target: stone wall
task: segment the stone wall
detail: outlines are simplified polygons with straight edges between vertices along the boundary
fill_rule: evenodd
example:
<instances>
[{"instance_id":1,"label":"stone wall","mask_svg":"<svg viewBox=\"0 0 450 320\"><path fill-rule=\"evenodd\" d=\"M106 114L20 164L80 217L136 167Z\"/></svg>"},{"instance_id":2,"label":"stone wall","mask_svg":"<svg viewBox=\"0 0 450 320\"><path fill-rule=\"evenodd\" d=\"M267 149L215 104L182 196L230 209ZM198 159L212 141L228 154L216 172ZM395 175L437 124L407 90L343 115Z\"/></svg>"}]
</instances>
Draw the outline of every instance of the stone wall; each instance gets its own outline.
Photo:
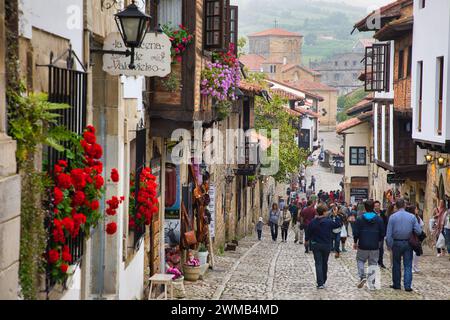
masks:
<instances>
[{"instance_id":1,"label":"stone wall","mask_svg":"<svg viewBox=\"0 0 450 320\"><path fill-rule=\"evenodd\" d=\"M301 56L303 37L301 36L272 36L268 35L268 36L249 37L249 54L257 54L262 56L269 60L274 61L283 62L283 60L286 56L286 63L291 64L301 64Z\"/></svg>"},{"instance_id":2,"label":"stone wall","mask_svg":"<svg viewBox=\"0 0 450 320\"><path fill-rule=\"evenodd\" d=\"M21 192L20 177L16 173L16 160L15 156L16 146L16 142L6 135L6 115L5 92L6 88L5 79L5 49L6 45L5 30L5 0L0 0L0 151L1 149L0 158L0 300L14 300L18 298L19 286L18 274L19 268L20 236L20 204Z\"/></svg>"}]
</instances>

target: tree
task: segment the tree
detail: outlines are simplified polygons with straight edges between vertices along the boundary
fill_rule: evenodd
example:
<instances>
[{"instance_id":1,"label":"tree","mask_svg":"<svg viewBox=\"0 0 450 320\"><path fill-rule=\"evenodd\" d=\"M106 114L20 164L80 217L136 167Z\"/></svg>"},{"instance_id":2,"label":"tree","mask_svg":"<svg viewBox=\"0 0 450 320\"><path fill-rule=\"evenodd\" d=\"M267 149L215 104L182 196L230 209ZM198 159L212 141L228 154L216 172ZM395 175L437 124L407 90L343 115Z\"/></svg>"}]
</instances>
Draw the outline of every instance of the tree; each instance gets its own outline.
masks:
<instances>
[{"instance_id":1,"label":"tree","mask_svg":"<svg viewBox=\"0 0 450 320\"><path fill-rule=\"evenodd\" d=\"M245 49L247 42L246 38L244 37L240 37L238 40L238 57L239 57L244 54L246 54Z\"/></svg>"},{"instance_id":2,"label":"tree","mask_svg":"<svg viewBox=\"0 0 450 320\"><path fill-rule=\"evenodd\" d=\"M277 95L272 95L272 99L268 101L264 98L260 97L256 97L255 102L255 127L258 131L262 129L267 130L269 140L271 138L270 134L272 129L279 129L279 153L278 157L279 163L279 169L277 173L273 175L274 179L278 182L287 182L290 174L297 173L301 164L306 164L308 154L307 150L299 148L295 141L295 137L297 130L290 124L297 119L290 115L286 110L285 106L287 102L286 100Z\"/></svg>"}]
</instances>

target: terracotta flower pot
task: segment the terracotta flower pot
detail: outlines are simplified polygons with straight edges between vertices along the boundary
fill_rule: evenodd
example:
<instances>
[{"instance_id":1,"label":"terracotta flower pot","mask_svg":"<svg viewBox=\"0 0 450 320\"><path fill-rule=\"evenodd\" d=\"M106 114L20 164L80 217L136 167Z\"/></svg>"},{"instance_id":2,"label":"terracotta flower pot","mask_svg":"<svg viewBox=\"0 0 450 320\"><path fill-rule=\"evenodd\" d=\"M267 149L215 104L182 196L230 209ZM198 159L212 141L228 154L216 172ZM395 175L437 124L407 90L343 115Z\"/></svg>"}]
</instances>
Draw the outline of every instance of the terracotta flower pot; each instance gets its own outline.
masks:
<instances>
[{"instance_id":1,"label":"terracotta flower pot","mask_svg":"<svg viewBox=\"0 0 450 320\"><path fill-rule=\"evenodd\" d=\"M193 266L189 266L185 264L183 267L184 277L185 280L194 282L198 280L200 275L200 270L201 270L200 266L195 267Z\"/></svg>"}]
</instances>

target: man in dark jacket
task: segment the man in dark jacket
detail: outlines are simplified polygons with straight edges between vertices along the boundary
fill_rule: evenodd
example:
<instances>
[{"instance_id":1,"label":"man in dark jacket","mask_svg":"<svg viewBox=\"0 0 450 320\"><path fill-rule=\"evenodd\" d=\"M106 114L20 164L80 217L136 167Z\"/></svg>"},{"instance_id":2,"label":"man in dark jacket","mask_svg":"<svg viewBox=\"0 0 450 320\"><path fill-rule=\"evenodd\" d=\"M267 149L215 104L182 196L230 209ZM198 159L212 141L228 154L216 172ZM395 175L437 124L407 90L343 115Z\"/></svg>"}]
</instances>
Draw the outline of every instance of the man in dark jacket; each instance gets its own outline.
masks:
<instances>
[{"instance_id":1,"label":"man in dark jacket","mask_svg":"<svg viewBox=\"0 0 450 320\"><path fill-rule=\"evenodd\" d=\"M357 260L358 273L361 281L358 284L358 288L362 288L366 281L365 264L368 259L369 267L373 266L377 266L379 257L379 243L384 239L385 233L385 228L381 217L378 216L374 211L374 203L372 200L367 200L364 204L365 212L356 220L353 232L354 244L354 248L357 252L356 260Z\"/></svg>"},{"instance_id":2,"label":"man in dark jacket","mask_svg":"<svg viewBox=\"0 0 450 320\"><path fill-rule=\"evenodd\" d=\"M341 227L341 223L339 221L335 222L328 217L327 213L328 209L324 204L320 204L317 208L317 217L313 219L306 230L305 240L307 245L311 243L314 256L316 273L317 285L317 289L324 289L324 286L327 280L328 262L329 254L330 254L331 234L333 229Z\"/></svg>"}]
</instances>

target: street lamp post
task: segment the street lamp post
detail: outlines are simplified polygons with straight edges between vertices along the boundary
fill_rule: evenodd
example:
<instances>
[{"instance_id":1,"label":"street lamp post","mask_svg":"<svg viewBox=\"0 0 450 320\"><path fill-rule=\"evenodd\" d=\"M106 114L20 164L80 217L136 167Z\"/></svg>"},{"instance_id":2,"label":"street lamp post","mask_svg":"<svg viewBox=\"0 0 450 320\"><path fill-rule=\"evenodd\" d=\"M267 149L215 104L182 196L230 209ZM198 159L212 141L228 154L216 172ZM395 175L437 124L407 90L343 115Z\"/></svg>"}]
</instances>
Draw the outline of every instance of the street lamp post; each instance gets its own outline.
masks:
<instances>
[{"instance_id":1,"label":"street lamp post","mask_svg":"<svg viewBox=\"0 0 450 320\"><path fill-rule=\"evenodd\" d=\"M146 34L151 16L148 15L139 10L134 1L122 11L114 15L116 24L119 32L124 43L128 50L123 51L92 49L89 51L92 53L99 52L97 53L131 56L131 60L129 66L130 69L135 69L134 58L135 60L135 49L141 46Z\"/></svg>"}]
</instances>

